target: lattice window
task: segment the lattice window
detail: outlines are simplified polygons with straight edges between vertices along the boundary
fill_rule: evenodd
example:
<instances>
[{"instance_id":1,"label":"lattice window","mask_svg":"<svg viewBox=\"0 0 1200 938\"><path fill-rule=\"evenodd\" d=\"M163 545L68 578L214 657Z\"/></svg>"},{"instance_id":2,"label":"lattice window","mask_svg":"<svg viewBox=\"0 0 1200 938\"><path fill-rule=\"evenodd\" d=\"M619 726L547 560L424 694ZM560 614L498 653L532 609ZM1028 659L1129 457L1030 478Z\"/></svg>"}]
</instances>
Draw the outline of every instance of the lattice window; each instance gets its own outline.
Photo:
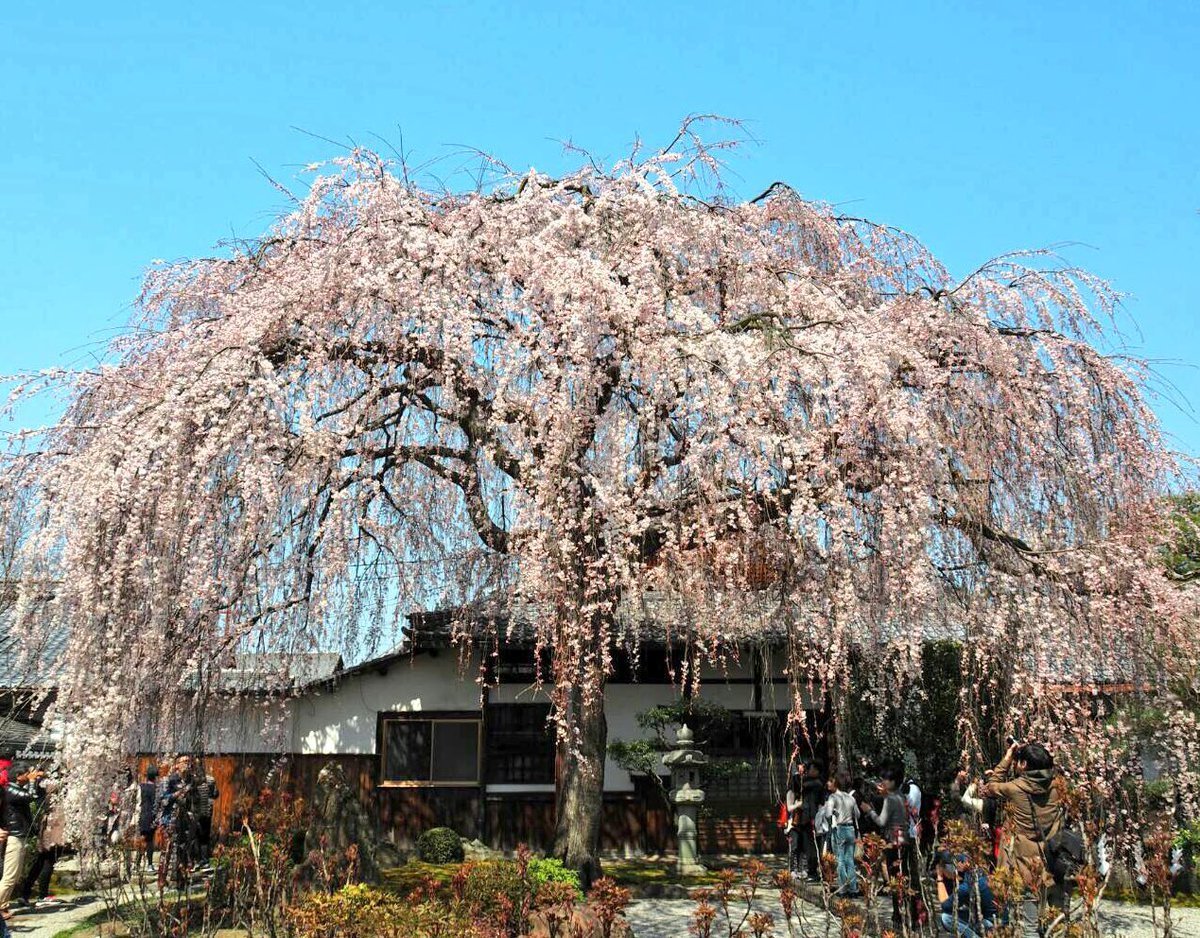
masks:
<instances>
[{"instance_id":1,"label":"lattice window","mask_svg":"<svg viewBox=\"0 0 1200 938\"><path fill-rule=\"evenodd\" d=\"M552 784L554 780L555 750L555 728L547 722L550 706L542 704L499 704L489 706L487 713L487 780L489 784Z\"/></svg>"}]
</instances>

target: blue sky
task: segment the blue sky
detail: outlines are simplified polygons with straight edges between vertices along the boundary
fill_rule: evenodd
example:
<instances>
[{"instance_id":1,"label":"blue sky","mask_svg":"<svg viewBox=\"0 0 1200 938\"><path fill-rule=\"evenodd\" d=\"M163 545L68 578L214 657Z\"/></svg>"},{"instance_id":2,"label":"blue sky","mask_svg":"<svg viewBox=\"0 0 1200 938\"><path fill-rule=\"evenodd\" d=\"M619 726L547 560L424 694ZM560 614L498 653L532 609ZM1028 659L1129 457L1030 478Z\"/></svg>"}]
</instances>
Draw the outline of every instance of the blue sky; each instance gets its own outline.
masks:
<instances>
[{"instance_id":1,"label":"blue sky","mask_svg":"<svg viewBox=\"0 0 1200 938\"><path fill-rule=\"evenodd\" d=\"M635 134L664 143L687 112L710 111L744 119L758 141L734 160L734 189L747 197L782 178L805 194L917 233L959 273L1006 249L1079 241L1068 253L1130 294L1126 342L1152 360L1186 407L1155 405L1179 450L1200 456L1200 420L1187 408L1200 398L1200 339L1193 286L1200 244L1200 4L1181 2L1008 3L884 2L522 4L362 2L347 5L242 1L234 3L5 4L0 14L0 374L87 361L124 321L148 261L208 253L221 238L259 235L283 204L251 160L285 181L338 148L292 128L342 141L403 143L419 162L464 143L551 173L567 165L558 142L569 137L605 158L621 157Z\"/></svg>"}]
</instances>

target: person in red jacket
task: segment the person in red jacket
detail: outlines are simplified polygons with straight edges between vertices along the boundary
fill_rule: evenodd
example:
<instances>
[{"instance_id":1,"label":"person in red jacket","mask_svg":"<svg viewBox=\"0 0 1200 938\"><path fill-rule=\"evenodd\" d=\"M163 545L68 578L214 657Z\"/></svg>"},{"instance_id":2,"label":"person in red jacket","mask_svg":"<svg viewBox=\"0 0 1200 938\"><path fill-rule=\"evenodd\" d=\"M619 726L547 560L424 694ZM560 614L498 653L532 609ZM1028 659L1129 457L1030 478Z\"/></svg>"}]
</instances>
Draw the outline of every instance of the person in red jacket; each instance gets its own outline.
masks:
<instances>
[{"instance_id":1,"label":"person in red jacket","mask_svg":"<svg viewBox=\"0 0 1200 938\"><path fill-rule=\"evenodd\" d=\"M2 815L3 805L3 792L8 784L10 771L16 752L10 748L0 752L0 815ZM5 851L5 843L7 839L7 831L3 826L2 819L0 819L0 865Z\"/></svg>"}]
</instances>

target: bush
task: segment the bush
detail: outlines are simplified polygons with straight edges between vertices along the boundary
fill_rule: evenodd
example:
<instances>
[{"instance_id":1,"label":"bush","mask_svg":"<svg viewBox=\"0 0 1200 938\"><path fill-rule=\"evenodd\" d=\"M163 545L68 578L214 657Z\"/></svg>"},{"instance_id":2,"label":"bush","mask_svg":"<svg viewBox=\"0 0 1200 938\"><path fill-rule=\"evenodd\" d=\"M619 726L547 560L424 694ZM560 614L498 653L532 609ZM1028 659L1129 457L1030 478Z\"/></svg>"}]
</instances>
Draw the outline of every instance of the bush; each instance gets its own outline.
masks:
<instances>
[{"instance_id":1,"label":"bush","mask_svg":"<svg viewBox=\"0 0 1200 938\"><path fill-rule=\"evenodd\" d=\"M405 896L363 885L347 886L335 892L314 891L293 902L286 915L291 934L308 938L516 938L527 935L609 938L628 934L628 928L614 928L628 900L628 892L615 887L609 880L599 880L594 887L595 896L582 905L576 875L556 860L535 860L523 846L514 860L472 861L461 864L447 883L431 876Z\"/></svg>"},{"instance_id":2,"label":"bush","mask_svg":"<svg viewBox=\"0 0 1200 938\"><path fill-rule=\"evenodd\" d=\"M289 909L288 920L295 934L313 938L433 938L449 934L473 937L479 933L464 910L445 903L426 901L416 902L399 898L393 894L366 885L351 885L331 894L316 892L307 894L304 899Z\"/></svg>"},{"instance_id":3,"label":"bush","mask_svg":"<svg viewBox=\"0 0 1200 938\"><path fill-rule=\"evenodd\" d=\"M463 862L464 852L460 836L451 829L444 827L437 827L429 830L420 835L416 842L417 857L424 862L437 864Z\"/></svg>"},{"instance_id":4,"label":"bush","mask_svg":"<svg viewBox=\"0 0 1200 938\"><path fill-rule=\"evenodd\" d=\"M299 888L303 849L296 850L297 841L303 846L303 835L311 820L305 802L265 788L253 799L244 799L236 808L242 819L242 834L219 845L213 855L214 873L208 896L208 906L214 917L230 924L271 934L277 933L277 923ZM331 853L329 863L341 867L344 858Z\"/></svg>"},{"instance_id":5,"label":"bush","mask_svg":"<svg viewBox=\"0 0 1200 938\"><path fill-rule=\"evenodd\" d=\"M529 929L534 911L554 906L565 913L567 906L573 906L580 896L578 876L558 861L534 859L526 847L520 846L515 860L471 861L463 864L451 882L451 893L471 910L472 914L496 927L501 935L522 935Z\"/></svg>"},{"instance_id":6,"label":"bush","mask_svg":"<svg viewBox=\"0 0 1200 938\"><path fill-rule=\"evenodd\" d=\"M1200 851L1200 820L1194 820L1188 825L1180 828L1175 835L1174 846L1183 849L1191 849Z\"/></svg>"},{"instance_id":7,"label":"bush","mask_svg":"<svg viewBox=\"0 0 1200 938\"><path fill-rule=\"evenodd\" d=\"M528 861L528 874L536 892L544 883L561 883L570 885L577 891L581 893L580 879L578 872L564 866L561 860L552 858L533 858Z\"/></svg>"},{"instance_id":8,"label":"bush","mask_svg":"<svg viewBox=\"0 0 1200 938\"><path fill-rule=\"evenodd\" d=\"M523 876L519 864L509 860L470 861L463 865L452 883L452 890L482 916L491 919L516 918L521 925L523 914L530 906L533 898L534 888L532 882Z\"/></svg>"}]
</instances>

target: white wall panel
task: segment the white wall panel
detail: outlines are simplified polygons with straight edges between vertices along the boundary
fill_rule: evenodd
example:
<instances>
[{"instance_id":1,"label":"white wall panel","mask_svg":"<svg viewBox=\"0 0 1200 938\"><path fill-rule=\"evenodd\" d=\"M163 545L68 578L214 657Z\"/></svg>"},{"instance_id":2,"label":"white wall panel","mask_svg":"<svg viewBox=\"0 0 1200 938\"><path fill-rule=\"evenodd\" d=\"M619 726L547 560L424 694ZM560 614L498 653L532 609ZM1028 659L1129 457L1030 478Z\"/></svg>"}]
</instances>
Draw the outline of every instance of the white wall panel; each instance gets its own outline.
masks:
<instances>
[{"instance_id":1,"label":"white wall panel","mask_svg":"<svg viewBox=\"0 0 1200 938\"><path fill-rule=\"evenodd\" d=\"M473 679L476 670L469 664L464 672L455 653L436 656L420 655L392 663L384 674L369 670L346 678L333 687L297 700L293 706L293 751L305 754L370 754L375 752L377 716L380 712L467 711L480 709L480 689Z\"/></svg>"}]
</instances>

